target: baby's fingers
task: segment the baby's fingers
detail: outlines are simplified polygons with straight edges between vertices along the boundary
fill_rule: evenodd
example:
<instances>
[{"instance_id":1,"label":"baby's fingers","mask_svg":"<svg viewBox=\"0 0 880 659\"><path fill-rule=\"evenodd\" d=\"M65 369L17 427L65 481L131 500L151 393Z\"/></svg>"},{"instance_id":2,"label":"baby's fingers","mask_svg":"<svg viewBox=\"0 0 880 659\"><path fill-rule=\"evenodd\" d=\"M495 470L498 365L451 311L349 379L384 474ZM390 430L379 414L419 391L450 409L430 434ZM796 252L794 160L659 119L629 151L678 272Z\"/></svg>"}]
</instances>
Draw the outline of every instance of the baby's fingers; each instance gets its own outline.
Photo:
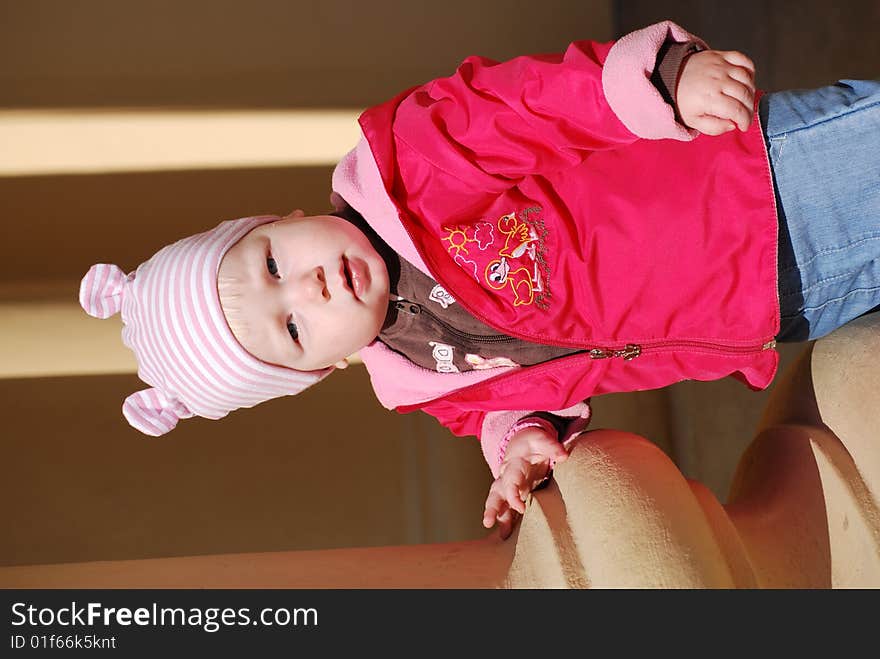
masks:
<instances>
[{"instance_id":1,"label":"baby's fingers","mask_svg":"<svg viewBox=\"0 0 880 659\"><path fill-rule=\"evenodd\" d=\"M565 460L569 457L569 453L565 446L557 441L556 446L555 446L551 455L551 458L557 463L563 462Z\"/></svg>"},{"instance_id":2,"label":"baby's fingers","mask_svg":"<svg viewBox=\"0 0 880 659\"><path fill-rule=\"evenodd\" d=\"M493 488L488 495L484 511L483 520L483 526L486 528L491 528L499 517L503 515L508 509L508 505L505 499L496 491Z\"/></svg>"},{"instance_id":3,"label":"baby's fingers","mask_svg":"<svg viewBox=\"0 0 880 659\"><path fill-rule=\"evenodd\" d=\"M709 115L703 114L690 121L691 127L704 134L712 136L717 136L725 133L735 128L735 124L729 120Z\"/></svg>"},{"instance_id":4,"label":"baby's fingers","mask_svg":"<svg viewBox=\"0 0 880 659\"><path fill-rule=\"evenodd\" d=\"M723 93L712 96L706 108L706 114L721 119L726 119L734 122L739 129L743 131L747 130L751 122L752 116L752 110L751 106L746 106L738 100Z\"/></svg>"},{"instance_id":5,"label":"baby's fingers","mask_svg":"<svg viewBox=\"0 0 880 659\"><path fill-rule=\"evenodd\" d=\"M737 67L732 65L728 65L726 72L728 78L731 80L741 84L747 89L751 96L754 96L755 90L755 86L754 79L751 72L741 67Z\"/></svg>"},{"instance_id":6,"label":"baby's fingers","mask_svg":"<svg viewBox=\"0 0 880 659\"><path fill-rule=\"evenodd\" d=\"M508 481L504 489L504 495L508 506L521 514L525 514L525 506L524 499L529 490L523 491L525 474L522 479Z\"/></svg>"},{"instance_id":7,"label":"baby's fingers","mask_svg":"<svg viewBox=\"0 0 880 659\"><path fill-rule=\"evenodd\" d=\"M722 93L738 101L748 113L750 120L754 106L754 90L734 79L730 79L722 85Z\"/></svg>"},{"instance_id":8,"label":"baby's fingers","mask_svg":"<svg viewBox=\"0 0 880 659\"><path fill-rule=\"evenodd\" d=\"M751 59L739 51L719 51L719 53L729 64L747 69L750 73L752 80L754 80L755 70L755 65Z\"/></svg>"},{"instance_id":9,"label":"baby's fingers","mask_svg":"<svg viewBox=\"0 0 880 659\"><path fill-rule=\"evenodd\" d=\"M531 453L547 457L559 463L568 457L568 450L561 444L557 438L545 434L541 434L533 439L530 443L530 449Z\"/></svg>"},{"instance_id":10,"label":"baby's fingers","mask_svg":"<svg viewBox=\"0 0 880 659\"><path fill-rule=\"evenodd\" d=\"M526 476L523 468L527 465L519 459L515 464L506 463L503 475L495 480L490 488L486 501L483 518L483 526L490 529L497 519L501 517L509 507L521 513L525 513L525 506L523 500L528 493L523 491Z\"/></svg>"}]
</instances>

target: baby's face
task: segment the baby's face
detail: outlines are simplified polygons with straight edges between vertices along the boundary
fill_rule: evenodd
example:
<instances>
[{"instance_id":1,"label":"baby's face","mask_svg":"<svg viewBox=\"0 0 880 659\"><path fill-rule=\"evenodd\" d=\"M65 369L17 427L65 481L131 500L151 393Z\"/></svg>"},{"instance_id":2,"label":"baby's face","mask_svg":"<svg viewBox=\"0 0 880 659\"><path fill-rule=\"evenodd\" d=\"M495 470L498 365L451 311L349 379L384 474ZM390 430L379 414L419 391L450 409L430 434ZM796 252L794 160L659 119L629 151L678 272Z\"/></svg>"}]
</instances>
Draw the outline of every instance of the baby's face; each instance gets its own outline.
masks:
<instances>
[{"instance_id":1,"label":"baby's face","mask_svg":"<svg viewBox=\"0 0 880 659\"><path fill-rule=\"evenodd\" d=\"M303 217L300 210L280 220L254 228L226 252L217 275L224 291L234 290L234 297L224 294L224 312L238 340L252 355L265 362L301 370L314 370L333 365L344 366L344 359L370 343L377 336L386 316L389 294L389 280L385 263L362 232L345 220L332 216Z\"/></svg>"}]
</instances>

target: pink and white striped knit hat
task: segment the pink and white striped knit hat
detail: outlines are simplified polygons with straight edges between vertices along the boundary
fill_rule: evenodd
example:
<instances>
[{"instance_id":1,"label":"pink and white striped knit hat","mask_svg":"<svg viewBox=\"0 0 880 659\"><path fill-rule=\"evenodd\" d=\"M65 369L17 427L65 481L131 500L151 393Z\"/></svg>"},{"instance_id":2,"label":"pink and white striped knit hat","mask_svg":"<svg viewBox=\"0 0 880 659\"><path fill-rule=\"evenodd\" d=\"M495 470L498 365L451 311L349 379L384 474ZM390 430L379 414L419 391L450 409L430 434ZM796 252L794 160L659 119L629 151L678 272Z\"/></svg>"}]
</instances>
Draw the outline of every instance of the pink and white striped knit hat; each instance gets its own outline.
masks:
<instances>
[{"instance_id":1,"label":"pink and white striped knit hat","mask_svg":"<svg viewBox=\"0 0 880 659\"><path fill-rule=\"evenodd\" d=\"M304 372L262 362L246 351L232 334L221 309L216 278L225 252L254 227L280 219L276 216L258 216L222 222L212 230L183 239L162 249L127 276L117 265L99 264L92 266L81 282L79 301L88 314L98 318L108 318L121 310L123 323L122 340L136 354L139 377L152 387L127 396L122 412L131 425L147 435L158 436L173 430L179 419L195 416L218 420L237 408L250 407L276 397L298 393L326 376L332 369Z\"/></svg>"}]
</instances>

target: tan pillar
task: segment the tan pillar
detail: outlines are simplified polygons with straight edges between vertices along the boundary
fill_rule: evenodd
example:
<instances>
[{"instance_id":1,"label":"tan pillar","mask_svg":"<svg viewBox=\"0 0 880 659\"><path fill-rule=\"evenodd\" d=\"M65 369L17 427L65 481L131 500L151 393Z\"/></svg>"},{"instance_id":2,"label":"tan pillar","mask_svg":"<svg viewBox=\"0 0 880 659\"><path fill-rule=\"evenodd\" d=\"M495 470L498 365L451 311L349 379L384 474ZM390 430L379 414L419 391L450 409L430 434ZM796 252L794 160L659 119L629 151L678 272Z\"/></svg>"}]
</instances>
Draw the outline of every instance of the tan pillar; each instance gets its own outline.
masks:
<instances>
[{"instance_id":1,"label":"tan pillar","mask_svg":"<svg viewBox=\"0 0 880 659\"><path fill-rule=\"evenodd\" d=\"M574 448L570 459L558 467L552 484L532 497L519 530L505 543L494 538L464 543L358 549L212 556L0 568L0 586L27 588L68 587L381 587L513 587L709 587L713 588L754 587L880 587L880 446L875 415L880 407L880 376L871 356L880 353L880 315L857 321L810 347L784 378L765 415L760 432L740 462L728 504L723 505L701 484L687 480L661 450L640 436L613 430L585 432Z\"/></svg>"},{"instance_id":2,"label":"tan pillar","mask_svg":"<svg viewBox=\"0 0 880 659\"><path fill-rule=\"evenodd\" d=\"M493 588L502 587L515 545L493 538L463 543L287 552L250 553L139 560L109 561L0 568L0 585L5 588L376 588Z\"/></svg>"}]
</instances>

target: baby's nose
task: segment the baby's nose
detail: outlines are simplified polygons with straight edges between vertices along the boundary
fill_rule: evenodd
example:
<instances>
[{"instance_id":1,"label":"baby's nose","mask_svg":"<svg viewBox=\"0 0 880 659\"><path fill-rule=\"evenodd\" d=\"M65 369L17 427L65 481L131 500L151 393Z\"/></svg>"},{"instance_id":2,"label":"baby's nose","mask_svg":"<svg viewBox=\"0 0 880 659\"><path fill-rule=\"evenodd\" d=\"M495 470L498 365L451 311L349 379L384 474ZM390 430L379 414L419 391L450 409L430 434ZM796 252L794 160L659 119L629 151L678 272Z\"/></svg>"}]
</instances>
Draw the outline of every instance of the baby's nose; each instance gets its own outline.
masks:
<instances>
[{"instance_id":1,"label":"baby's nose","mask_svg":"<svg viewBox=\"0 0 880 659\"><path fill-rule=\"evenodd\" d=\"M304 277L303 286L303 291L307 299L320 302L330 300L330 293L327 287L326 279L324 269L321 265L309 271Z\"/></svg>"}]
</instances>

